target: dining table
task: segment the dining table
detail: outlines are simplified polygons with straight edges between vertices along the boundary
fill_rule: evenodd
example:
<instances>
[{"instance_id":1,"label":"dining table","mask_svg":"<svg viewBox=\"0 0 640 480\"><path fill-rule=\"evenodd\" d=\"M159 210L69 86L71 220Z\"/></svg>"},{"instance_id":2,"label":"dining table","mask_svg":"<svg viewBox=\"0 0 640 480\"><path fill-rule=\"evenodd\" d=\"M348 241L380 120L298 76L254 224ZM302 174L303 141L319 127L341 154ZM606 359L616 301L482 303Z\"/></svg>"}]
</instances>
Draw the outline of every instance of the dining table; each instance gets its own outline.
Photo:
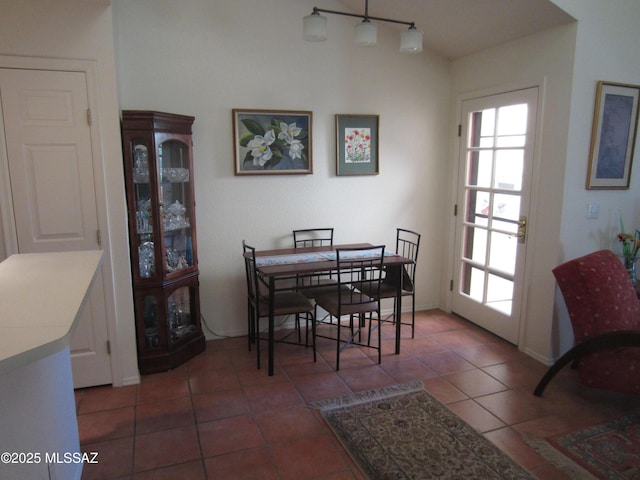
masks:
<instances>
[{"instance_id":1,"label":"dining table","mask_svg":"<svg viewBox=\"0 0 640 480\"><path fill-rule=\"evenodd\" d=\"M299 289L301 284L300 279L306 278L310 279L333 272L337 272L337 249L360 248L373 247L372 243L355 243L338 245L295 248L285 248L256 251L256 269L263 282L268 289L269 304L268 319L268 375L272 376L274 372L274 346L275 342L274 299L276 293L294 288ZM383 268L386 272L385 281L393 282L396 288L397 308L398 315L401 315L403 288L411 290L414 286L406 284L411 281L403 265L414 263L414 260L385 250L383 260ZM401 324L400 319L395 319L395 354L400 354Z\"/></svg>"}]
</instances>

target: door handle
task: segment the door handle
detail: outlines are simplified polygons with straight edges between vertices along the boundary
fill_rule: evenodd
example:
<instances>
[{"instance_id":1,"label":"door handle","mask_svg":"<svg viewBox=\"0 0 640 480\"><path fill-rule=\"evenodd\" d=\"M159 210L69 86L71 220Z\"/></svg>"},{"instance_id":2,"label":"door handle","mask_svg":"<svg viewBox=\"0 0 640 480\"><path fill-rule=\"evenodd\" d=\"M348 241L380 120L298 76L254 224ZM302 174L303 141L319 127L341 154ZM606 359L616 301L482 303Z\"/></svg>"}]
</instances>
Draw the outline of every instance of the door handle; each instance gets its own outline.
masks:
<instances>
[{"instance_id":1,"label":"door handle","mask_svg":"<svg viewBox=\"0 0 640 480\"><path fill-rule=\"evenodd\" d=\"M518 242L524 244L525 242L527 230L527 217L525 216L521 216L518 222L518 227L517 234Z\"/></svg>"}]
</instances>

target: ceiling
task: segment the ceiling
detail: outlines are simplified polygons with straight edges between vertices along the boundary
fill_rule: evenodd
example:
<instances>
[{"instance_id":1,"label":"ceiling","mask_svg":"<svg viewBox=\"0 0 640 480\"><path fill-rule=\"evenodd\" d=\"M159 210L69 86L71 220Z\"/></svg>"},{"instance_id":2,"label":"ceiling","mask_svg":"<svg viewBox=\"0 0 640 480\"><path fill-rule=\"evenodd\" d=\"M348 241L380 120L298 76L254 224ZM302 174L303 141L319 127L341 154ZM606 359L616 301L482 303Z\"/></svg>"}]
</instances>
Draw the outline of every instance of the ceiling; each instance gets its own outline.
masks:
<instances>
[{"instance_id":1,"label":"ceiling","mask_svg":"<svg viewBox=\"0 0 640 480\"><path fill-rule=\"evenodd\" d=\"M368 15L406 21L413 21L418 29L424 31L424 47L450 59L458 58L505 42L576 20L549 0L370 0ZM358 14L365 14L365 0L339 0L344 6L345 11ZM400 30L406 26L386 22L386 26ZM314 5L319 8L326 8L322 0L316 0Z\"/></svg>"}]
</instances>

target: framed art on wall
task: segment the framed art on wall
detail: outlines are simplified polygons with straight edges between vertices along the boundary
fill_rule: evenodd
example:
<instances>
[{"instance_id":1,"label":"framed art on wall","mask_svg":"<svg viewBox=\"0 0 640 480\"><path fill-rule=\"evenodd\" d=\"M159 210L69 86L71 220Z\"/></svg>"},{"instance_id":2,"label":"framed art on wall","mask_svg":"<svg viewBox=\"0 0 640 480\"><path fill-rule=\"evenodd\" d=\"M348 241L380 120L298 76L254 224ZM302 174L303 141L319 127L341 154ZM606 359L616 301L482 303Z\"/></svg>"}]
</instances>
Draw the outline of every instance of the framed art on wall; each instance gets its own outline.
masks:
<instances>
[{"instance_id":1,"label":"framed art on wall","mask_svg":"<svg viewBox=\"0 0 640 480\"><path fill-rule=\"evenodd\" d=\"M293 111L233 109L234 161L236 175L279 174L312 174L312 111Z\"/></svg>"},{"instance_id":2,"label":"framed art on wall","mask_svg":"<svg viewBox=\"0 0 640 480\"><path fill-rule=\"evenodd\" d=\"M379 173L379 154L378 149L379 127L379 115L336 114L336 144L337 148L336 169L337 175L375 175Z\"/></svg>"},{"instance_id":3,"label":"framed art on wall","mask_svg":"<svg viewBox=\"0 0 640 480\"><path fill-rule=\"evenodd\" d=\"M638 102L640 94L640 86L599 81L597 85L591 141L590 155L586 189L628 189L629 187L638 119Z\"/></svg>"}]
</instances>

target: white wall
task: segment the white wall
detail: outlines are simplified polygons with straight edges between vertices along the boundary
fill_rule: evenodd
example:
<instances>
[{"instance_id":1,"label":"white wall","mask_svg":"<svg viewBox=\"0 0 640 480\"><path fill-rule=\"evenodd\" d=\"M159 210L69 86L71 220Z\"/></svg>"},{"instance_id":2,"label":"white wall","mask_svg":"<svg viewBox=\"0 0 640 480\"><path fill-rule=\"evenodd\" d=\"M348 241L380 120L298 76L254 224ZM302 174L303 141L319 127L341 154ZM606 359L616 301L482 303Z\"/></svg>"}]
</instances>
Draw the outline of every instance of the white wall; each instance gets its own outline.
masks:
<instances>
[{"instance_id":1,"label":"white wall","mask_svg":"<svg viewBox=\"0 0 640 480\"><path fill-rule=\"evenodd\" d=\"M193 139L202 315L218 335L238 335L246 332L246 290L240 244L244 239L261 249L292 245L291 229L319 226L334 226L336 243L368 241L395 247L395 227L414 229L423 233L417 279L417 306L424 308L439 305L441 254L446 238L443 218L446 195L449 89L448 61L427 52L409 56L399 53L399 31L380 28L377 48L359 50L352 42L353 19L329 15L329 40L317 44L302 41L302 17L312 12L312 0L274 0L258 2L246 0L192 0L184 3L173 0L113 0L119 97L121 109L150 109L196 116ZM313 175L234 176L231 108L309 110L313 112ZM342 177L335 176L335 113L380 114L380 176ZM343 10L337 2L325 2L323 7Z\"/></svg>"},{"instance_id":2,"label":"white wall","mask_svg":"<svg viewBox=\"0 0 640 480\"><path fill-rule=\"evenodd\" d=\"M585 189L596 88L597 81L601 80L640 85L640 63L637 58L640 47L640 2L632 0L552 0L559 6L578 19L577 39L572 92L565 179L563 188L562 217L558 263L600 249L619 248L614 236L619 232L619 213L623 216L626 229L640 228L640 137L636 138L634 166L629 190L594 191ZM560 353L570 348L573 339L564 304L559 300L557 309L558 325L560 333L556 349ZM586 220L587 207L590 202L600 204L600 215L598 220Z\"/></svg>"},{"instance_id":3,"label":"white wall","mask_svg":"<svg viewBox=\"0 0 640 480\"><path fill-rule=\"evenodd\" d=\"M139 378L135 342L124 189L113 45L111 10L108 0L58 0L54 2L47 0L0 0L0 54L12 58L5 63L12 65L16 63L35 65L42 59L44 64L55 64L57 59L69 59L96 62L98 93L98 110L93 117L98 122L102 143L99 151L93 153L103 166L98 169L96 189L105 255L105 267L109 272L106 289L109 320L109 333L111 342L114 367L114 384L135 383Z\"/></svg>"},{"instance_id":4,"label":"white wall","mask_svg":"<svg viewBox=\"0 0 640 480\"><path fill-rule=\"evenodd\" d=\"M558 259L558 238L560 229L562 193L571 90L572 64L576 28L574 23L533 35L454 61L452 65L452 109L458 112L461 99L536 85L540 85L539 132L539 142L536 148L534 174L526 253L525 303L521 313L522 323L520 348L541 361L549 362L552 356L551 339L555 284L551 272ZM457 142L451 158L457 158ZM454 114L453 122L460 122ZM457 173L452 169L452 177Z\"/></svg>"}]
</instances>

